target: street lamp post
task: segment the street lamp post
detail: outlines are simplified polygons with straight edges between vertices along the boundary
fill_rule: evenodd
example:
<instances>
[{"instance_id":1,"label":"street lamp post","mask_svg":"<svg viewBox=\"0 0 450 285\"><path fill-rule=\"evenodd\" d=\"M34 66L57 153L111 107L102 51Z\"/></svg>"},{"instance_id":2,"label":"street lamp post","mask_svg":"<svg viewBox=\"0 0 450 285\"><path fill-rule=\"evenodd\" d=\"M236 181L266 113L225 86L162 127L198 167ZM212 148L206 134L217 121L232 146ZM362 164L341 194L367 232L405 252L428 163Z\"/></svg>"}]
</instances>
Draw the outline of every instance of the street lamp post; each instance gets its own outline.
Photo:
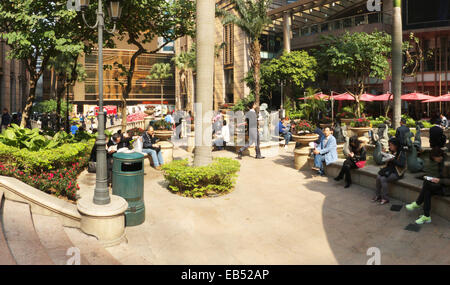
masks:
<instances>
[{"instance_id":1,"label":"street lamp post","mask_svg":"<svg viewBox=\"0 0 450 285\"><path fill-rule=\"evenodd\" d=\"M110 33L114 33L116 26L116 21L120 18L121 10L119 1L111 1L109 11L110 16L114 23L114 27L111 31L105 28L105 26L102 0L98 0L97 21L94 26L90 26L85 19L85 12L89 5L89 0L79 0L79 7L81 8L83 20L87 26L93 29L98 28L98 83L99 101L98 124L98 134L96 144L96 148L97 152L96 157L96 183L93 200L94 204L101 205L110 204L110 198L107 181L107 158L105 132L105 116L103 108L103 29Z\"/></svg>"}]
</instances>

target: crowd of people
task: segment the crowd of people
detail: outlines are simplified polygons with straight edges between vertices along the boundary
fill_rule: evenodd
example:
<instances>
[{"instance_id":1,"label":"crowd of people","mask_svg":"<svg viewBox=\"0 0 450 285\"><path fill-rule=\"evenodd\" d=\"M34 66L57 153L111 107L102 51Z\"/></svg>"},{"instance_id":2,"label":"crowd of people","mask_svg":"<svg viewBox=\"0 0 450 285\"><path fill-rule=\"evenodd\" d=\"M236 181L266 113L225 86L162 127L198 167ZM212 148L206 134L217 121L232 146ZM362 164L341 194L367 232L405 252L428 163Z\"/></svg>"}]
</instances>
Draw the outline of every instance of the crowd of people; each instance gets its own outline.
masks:
<instances>
[{"instance_id":1,"label":"crowd of people","mask_svg":"<svg viewBox=\"0 0 450 285\"><path fill-rule=\"evenodd\" d=\"M439 119L435 120L429 132L431 166L424 170L426 174L415 177L422 180L422 189L416 201L406 205L406 209L412 211L423 205L423 214L415 221L417 224L430 223L431 199L432 195L450 196L450 161L444 147L448 139L443 132L448 126L448 122L445 116L441 114ZM394 136L388 140L388 152L384 154L385 160L377 175L375 189L375 195L371 201L382 205L389 203L388 188L390 184L403 178L407 168L407 153L408 149L407 138L411 137L410 128L406 126L406 119L401 119L400 126L396 131ZM324 165L328 165L338 160L336 139L333 135L333 129L326 127L322 129L317 128L314 132L319 135L319 139L311 145L311 154L314 159L314 165L312 169L324 177ZM344 179L346 189L352 185L351 170L366 167L367 155L366 145L369 139L353 136L348 141L348 150L344 151L345 159L339 173L333 180L339 181ZM283 118L279 123L278 127L280 135L284 138L286 147L291 139L295 129L295 122L291 122L288 118Z\"/></svg>"}]
</instances>

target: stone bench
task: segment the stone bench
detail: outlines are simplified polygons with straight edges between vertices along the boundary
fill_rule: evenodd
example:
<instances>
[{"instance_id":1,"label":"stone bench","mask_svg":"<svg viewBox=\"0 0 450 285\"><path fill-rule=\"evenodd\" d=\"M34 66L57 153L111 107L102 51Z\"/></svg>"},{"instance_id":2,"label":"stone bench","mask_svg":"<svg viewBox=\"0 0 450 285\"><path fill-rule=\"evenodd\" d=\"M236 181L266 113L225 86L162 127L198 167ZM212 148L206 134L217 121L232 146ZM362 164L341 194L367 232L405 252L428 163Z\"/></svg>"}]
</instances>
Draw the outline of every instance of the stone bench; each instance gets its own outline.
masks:
<instances>
[{"instance_id":1,"label":"stone bench","mask_svg":"<svg viewBox=\"0 0 450 285\"><path fill-rule=\"evenodd\" d=\"M423 181L414 177L421 175L418 173L412 174L407 172L403 178L393 183L389 183L389 196L402 201L406 203L410 203L416 200L422 188ZM376 180L380 166L366 165L367 166L361 169L356 169L351 171L352 181L354 183L370 189L375 190ZM432 196L432 212L450 221L450 197L436 196ZM344 161L344 159L339 159L339 160L325 167L325 174L330 177L335 177L338 175ZM314 164L313 158L309 158L308 160L311 166Z\"/></svg>"}]
</instances>

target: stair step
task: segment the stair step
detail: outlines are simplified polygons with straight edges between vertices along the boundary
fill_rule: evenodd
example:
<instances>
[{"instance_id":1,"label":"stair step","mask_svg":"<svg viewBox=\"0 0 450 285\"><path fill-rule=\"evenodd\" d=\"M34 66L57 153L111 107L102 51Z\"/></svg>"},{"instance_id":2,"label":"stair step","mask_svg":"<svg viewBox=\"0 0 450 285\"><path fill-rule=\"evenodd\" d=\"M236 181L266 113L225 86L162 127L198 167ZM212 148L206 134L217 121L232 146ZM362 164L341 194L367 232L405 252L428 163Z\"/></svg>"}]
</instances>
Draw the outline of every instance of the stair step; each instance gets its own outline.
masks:
<instances>
[{"instance_id":1,"label":"stair step","mask_svg":"<svg viewBox=\"0 0 450 285\"><path fill-rule=\"evenodd\" d=\"M34 227L29 205L22 203L9 200L5 200L3 208L3 218L4 232L7 243L14 258L19 265L52 265L53 263L40 241L39 237L36 232Z\"/></svg>"},{"instance_id":2,"label":"stair step","mask_svg":"<svg viewBox=\"0 0 450 285\"><path fill-rule=\"evenodd\" d=\"M4 192L0 191L0 254L0 265L15 265L16 263L14 259L6 242L6 240L3 231L2 219L1 206L3 202L3 193Z\"/></svg>"},{"instance_id":3,"label":"stair step","mask_svg":"<svg viewBox=\"0 0 450 285\"><path fill-rule=\"evenodd\" d=\"M79 248L81 253L87 260L89 264L94 265L120 265L121 263L116 260L101 244L95 237L84 234L80 229L64 227L64 230L71 241L75 247Z\"/></svg>"},{"instance_id":4,"label":"stair step","mask_svg":"<svg viewBox=\"0 0 450 285\"><path fill-rule=\"evenodd\" d=\"M75 247L65 232L62 224L57 217L45 216L43 215L33 214L33 219L36 231L40 239L41 243L45 248L48 254L55 264L60 265L66 265L68 260L70 259L72 255L67 256L67 252L69 248ZM88 263L87 259L81 254L80 265L87 265Z\"/></svg>"}]
</instances>

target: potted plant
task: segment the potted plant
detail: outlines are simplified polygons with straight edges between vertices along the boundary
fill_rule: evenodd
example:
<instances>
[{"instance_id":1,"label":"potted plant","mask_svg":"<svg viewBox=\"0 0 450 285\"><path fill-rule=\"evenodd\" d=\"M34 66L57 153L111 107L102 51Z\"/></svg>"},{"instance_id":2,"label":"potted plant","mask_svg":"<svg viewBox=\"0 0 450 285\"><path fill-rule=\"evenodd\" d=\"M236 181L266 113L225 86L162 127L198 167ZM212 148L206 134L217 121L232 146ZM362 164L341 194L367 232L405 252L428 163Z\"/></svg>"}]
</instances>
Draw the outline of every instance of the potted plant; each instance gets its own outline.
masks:
<instances>
[{"instance_id":1,"label":"potted plant","mask_svg":"<svg viewBox=\"0 0 450 285\"><path fill-rule=\"evenodd\" d=\"M171 137L173 133L173 125L163 119L159 120L153 121L150 123L152 125L155 131L155 136L161 140L161 141L165 141L171 138Z\"/></svg>"},{"instance_id":2,"label":"potted plant","mask_svg":"<svg viewBox=\"0 0 450 285\"><path fill-rule=\"evenodd\" d=\"M320 128L322 128L322 129L326 127L332 127L332 119L330 117L324 116L319 122Z\"/></svg>"},{"instance_id":3,"label":"potted plant","mask_svg":"<svg viewBox=\"0 0 450 285\"><path fill-rule=\"evenodd\" d=\"M293 137L296 142L298 142L303 145L305 144L306 145L318 139L320 135L313 133L316 128L311 122L304 120L302 120L297 123L296 123L294 128L295 130L295 134L293 134Z\"/></svg>"},{"instance_id":4,"label":"potted plant","mask_svg":"<svg viewBox=\"0 0 450 285\"><path fill-rule=\"evenodd\" d=\"M372 129L370 120L366 118L360 118L358 119L353 119L350 123L350 130L351 130L356 133L358 137L364 137L366 133L367 133Z\"/></svg>"}]
</instances>

